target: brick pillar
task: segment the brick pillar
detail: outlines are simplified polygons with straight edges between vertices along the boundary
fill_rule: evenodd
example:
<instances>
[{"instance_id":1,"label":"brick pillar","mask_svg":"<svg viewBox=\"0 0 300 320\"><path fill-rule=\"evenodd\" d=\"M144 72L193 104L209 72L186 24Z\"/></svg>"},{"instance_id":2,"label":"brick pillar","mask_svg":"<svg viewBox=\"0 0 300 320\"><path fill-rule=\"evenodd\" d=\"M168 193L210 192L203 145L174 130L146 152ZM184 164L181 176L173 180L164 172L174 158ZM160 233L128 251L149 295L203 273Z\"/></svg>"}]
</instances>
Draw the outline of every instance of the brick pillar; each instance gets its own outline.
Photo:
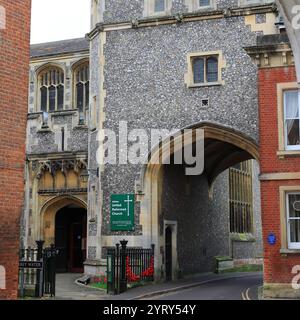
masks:
<instances>
[{"instance_id":1,"label":"brick pillar","mask_svg":"<svg viewBox=\"0 0 300 320\"><path fill-rule=\"evenodd\" d=\"M0 299L17 299L18 275L19 226L20 216L22 211L24 192L24 172L26 125L28 102L29 45L30 33L30 22L31 0L0 0L0 120L0 264L6 269L6 289L0 289ZM0 270L4 270L1 266Z\"/></svg>"}]
</instances>

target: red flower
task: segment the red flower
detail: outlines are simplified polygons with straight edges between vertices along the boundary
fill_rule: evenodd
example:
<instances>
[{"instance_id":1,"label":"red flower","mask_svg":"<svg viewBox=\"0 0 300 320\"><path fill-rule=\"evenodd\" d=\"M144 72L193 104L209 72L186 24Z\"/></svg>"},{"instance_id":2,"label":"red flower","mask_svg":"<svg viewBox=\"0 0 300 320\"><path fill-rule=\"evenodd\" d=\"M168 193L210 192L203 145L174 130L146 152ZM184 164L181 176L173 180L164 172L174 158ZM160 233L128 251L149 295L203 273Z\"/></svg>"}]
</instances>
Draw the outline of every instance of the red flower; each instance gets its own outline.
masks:
<instances>
[{"instance_id":1,"label":"red flower","mask_svg":"<svg viewBox=\"0 0 300 320\"><path fill-rule=\"evenodd\" d=\"M153 277L154 273L154 257L152 256L150 260L150 264L149 268L148 268L142 272L140 276L133 273L130 266L129 261L129 256L127 256L126 259L126 273L127 279L129 282L133 282L137 281L141 279L141 277Z\"/></svg>"}]
</instances>

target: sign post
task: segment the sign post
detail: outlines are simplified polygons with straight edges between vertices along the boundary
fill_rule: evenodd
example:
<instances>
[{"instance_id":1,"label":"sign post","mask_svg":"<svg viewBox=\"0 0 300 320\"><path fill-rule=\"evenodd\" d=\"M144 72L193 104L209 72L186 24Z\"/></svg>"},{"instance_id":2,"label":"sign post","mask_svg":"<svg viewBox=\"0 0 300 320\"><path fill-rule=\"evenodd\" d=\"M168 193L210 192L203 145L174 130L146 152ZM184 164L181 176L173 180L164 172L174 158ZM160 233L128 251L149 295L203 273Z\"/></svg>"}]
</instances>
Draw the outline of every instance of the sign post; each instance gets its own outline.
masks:
<instances>
[{"instance_id":1,"label":"sign post","mask_svg":"<svg viewBox=\"0 0 300 320\"><path fill-rule=\"evenodd\" d=\"M134 194L115 194L111 196L111 205L110 209L111 223L111 231L134 231L134 214L135 198Z\"/></svg>"}]
</instances>

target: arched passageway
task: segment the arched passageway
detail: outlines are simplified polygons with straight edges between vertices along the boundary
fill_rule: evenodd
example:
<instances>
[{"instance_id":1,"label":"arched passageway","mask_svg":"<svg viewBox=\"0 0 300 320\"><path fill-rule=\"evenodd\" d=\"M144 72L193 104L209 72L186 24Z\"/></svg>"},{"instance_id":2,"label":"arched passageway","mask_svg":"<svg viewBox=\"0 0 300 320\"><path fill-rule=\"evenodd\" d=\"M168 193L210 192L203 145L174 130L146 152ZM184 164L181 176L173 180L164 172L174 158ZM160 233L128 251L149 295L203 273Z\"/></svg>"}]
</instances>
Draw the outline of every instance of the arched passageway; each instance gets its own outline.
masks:
<instances>
[{"instance_id":1,"label":"arched passageway","mask_svg":"<svg viewBox=\"0 0 300 320\"><path fill-rule=\"evenodd\" d=\"M256 143L246 135L230 128L210 123L201 123L191 129L202 129L203 134L204 160L204 169L201 175L186 175L186 169L189 165L185 163L180 164L170 163L164 164L162 156L164 148L170 147L171 153L176 153L176 139L183 139L193 146L197 143L197 135L193 134L186 138L184 131L173 139L166 139L152 153L143 176L144 195L142 199L141 219L143 223L143 231L150 236L151 242L155 244L156 252L156 275L158 279L175 279L184 274L213 271L216 257L221 256L237 259L256 258L262 254L261 245L261 227L259 207L254 202L259 199L258 180L258 148ZM230 167L233 171L232 177L228 171ZM233 240L234 236L238 238Z\"/></svg>"}]
</instances>

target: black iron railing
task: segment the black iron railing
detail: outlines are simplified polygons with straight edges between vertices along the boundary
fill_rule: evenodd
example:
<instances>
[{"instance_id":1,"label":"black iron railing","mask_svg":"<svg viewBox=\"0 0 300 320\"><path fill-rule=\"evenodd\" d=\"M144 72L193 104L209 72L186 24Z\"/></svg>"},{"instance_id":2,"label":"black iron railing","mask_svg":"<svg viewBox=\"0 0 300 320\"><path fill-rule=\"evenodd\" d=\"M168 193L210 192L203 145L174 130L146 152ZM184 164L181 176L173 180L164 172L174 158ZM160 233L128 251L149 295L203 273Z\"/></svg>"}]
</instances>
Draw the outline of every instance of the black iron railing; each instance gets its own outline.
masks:
<instances>
[{"instance_id":1,"label":"black iron railing","mask_svg":"<svg viewBox=\"0 0 300 320\"><path fill-rule=\"evenodd\" d=\"M30 296L41 297L45 294L48 294L55 297L56 264L56 259L57 251L54 247L54 245L48 248L43 248L44 241L37 241L37 248L21 248L19 254L19 296L24 297L28 295Z\"/></svg>"},{"instance_id":2,"label":"black iron railing","mask_svg":"<svg viewBox=\"0 0 300 320\"><path fill-rule=\"evenodd\" d=\"M127 247L127 241L123 240L113 248L107 248L107 292L110 294L119 294L126 291L129 284L141 282L152 281L154 280L154 244L148 249L141 248Z\"/></svg>"}]
</instances>

